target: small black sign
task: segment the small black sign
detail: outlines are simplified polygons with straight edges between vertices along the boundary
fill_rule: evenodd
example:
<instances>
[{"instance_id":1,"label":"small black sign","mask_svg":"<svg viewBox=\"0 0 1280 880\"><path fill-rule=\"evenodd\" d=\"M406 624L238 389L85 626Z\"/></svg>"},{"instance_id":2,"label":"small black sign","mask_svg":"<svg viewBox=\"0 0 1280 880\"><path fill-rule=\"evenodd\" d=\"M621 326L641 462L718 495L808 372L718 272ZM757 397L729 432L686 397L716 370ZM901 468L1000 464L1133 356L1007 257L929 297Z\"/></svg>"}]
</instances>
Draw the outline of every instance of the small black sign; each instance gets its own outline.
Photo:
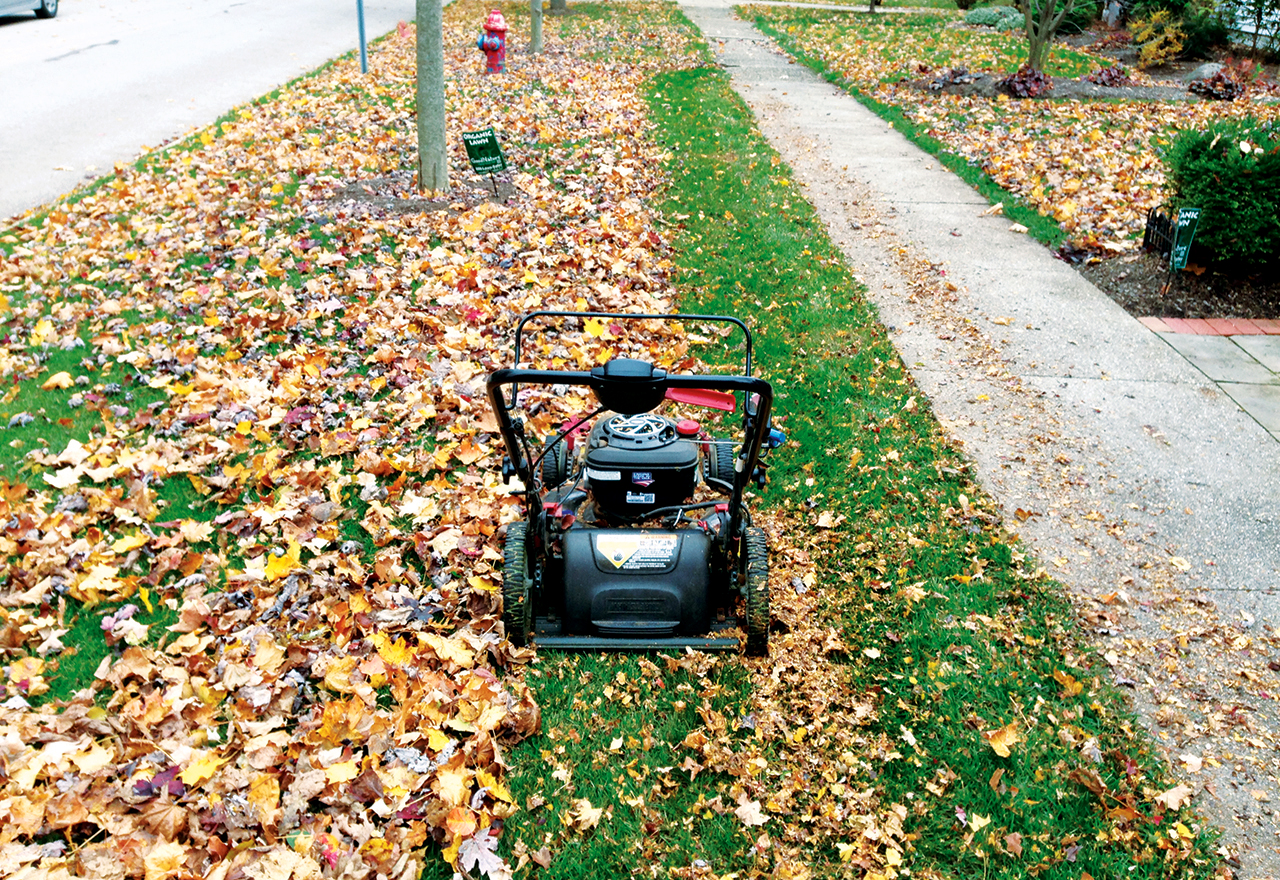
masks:
<instances>
[{"instance_id":1,"label":"small black sign","mask_svg":"<svg viewBox=\"0 0 1280 880\"><path fill-rule=\"evenodd\" d=\"M1188 259L1189 251L1197 229L1201 212L1200 208L1183 207L1176 212L1176 225L1174 233L1175 240L1171 255L1171 269L1177 271L1185 268Z\"/></svg>"},{"instance_id":2,"label":"small black sign","mask_svg":"<svg viewBox=\"0 0 1280 880\"><path fill-rule=\"evenodd\" d=\"M508 166L493 128L483 130L471 132L463 132L463 138L470 163L476 173L491 175L506 170Z\"/></svg>"}]
</instances>

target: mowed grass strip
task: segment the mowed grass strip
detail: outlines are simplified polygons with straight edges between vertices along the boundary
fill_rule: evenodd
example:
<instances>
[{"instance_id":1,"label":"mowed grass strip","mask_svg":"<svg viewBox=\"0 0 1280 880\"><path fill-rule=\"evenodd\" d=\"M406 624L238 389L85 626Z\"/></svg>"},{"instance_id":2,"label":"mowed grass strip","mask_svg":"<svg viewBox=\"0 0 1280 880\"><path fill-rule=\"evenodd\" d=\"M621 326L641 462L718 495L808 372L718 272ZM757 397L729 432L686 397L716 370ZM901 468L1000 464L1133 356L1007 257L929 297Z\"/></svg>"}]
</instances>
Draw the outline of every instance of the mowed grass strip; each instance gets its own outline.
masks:
<instances>
[{"instance_id":1,"label":"mowed grass strip","mask_svg":"<svg viewBox=\"0 0 1280 880\"><path fill-rule=\"evenodd\" d=\"M825 547L819 568L826 613L842 630L849 649L831 657L844 665L846 688L875 697L884 749L855 757L862 770L838 784L875 789L881 802L906 808L907 846L888 868L917 876L1192 877L1214 874L1213 835L1190 811L1155 799L1174 785L1098 659L1083 646L1069 603L994 516L961 455L948 445L841 257L721 72L705 68L658 75L649 92L655 134L673 154L664 214L680 227L674 237L684 310L738 314L755 327L759 369L778 389L777 419L792 441L773 458L770 484L756 504L799 526L790 541ZM701 676L666 658L544 656L534 676L547 735L512 749L512 791L526 809L506 824L507 845L515 859L550 858L546 876L686 876L774 870L769 851L751 851L757 837L706 803L731 794L734 780L722 774L682 772L682 741L703 724L694 701L709 701L730 720L742 718L752 699L743 660L722 657ZM863 876L849 838L813 836L809 876ZM770 815L775 836L807 820L798 810ZM804 784L815 802L831 796L818 765ZM790 742L767 744L766 757L784 757Z\"/></svg>"}]
</instances>

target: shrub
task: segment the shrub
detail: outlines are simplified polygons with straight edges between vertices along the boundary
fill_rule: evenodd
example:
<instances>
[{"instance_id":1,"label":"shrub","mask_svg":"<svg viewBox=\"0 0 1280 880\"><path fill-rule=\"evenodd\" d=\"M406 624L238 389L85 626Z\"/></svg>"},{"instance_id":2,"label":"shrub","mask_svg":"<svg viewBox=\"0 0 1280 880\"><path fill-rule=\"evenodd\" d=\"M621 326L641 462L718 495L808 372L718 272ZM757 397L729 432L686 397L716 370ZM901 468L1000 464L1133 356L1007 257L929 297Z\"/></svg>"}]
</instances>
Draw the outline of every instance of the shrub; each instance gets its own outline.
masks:
<instances>
[{"instance_id":1,"label":"shrub","mask_svg":"<svg viewBox=\"0 0 1280 880\"><path fill-rule=\"evenodd\" d=\"M1168 183L1174 206L1202 208L1196 240L1214 252L1219 259L1259 264L1271 261L1280 250L1280 125L1249 119L1221 121L1202 131L1183 132L1171 145L1166 156Z\"/></svg>"},{"instance_id":2,"label":"shrub","mask_svg":"<svg viewBox=\"0 0 1280 880\"><path fill-rule=\"evenodd\" d=\"M1145 18L1134 20L1130 28L1134 41L1139 47L1139 65L1145 68L1157 66L1176 57L1182 52L1185 37L1180 24L1168 9L1159 9Z\"/></svg>"},{"instance_id":3,"label":"shrub","mask_svg":"<svg viewBox=\"0 0 1280 880\"><path fill-rule=\"evenodd\" d=\"M1015 73L999 81L998 85L1013 96L1023 98L1032 98L1051 91L1053 87L1052 79L1040 70L1024 65Z\"/></svg>"},{"instance_id":4,"label":"shrub","mask_svg":"<svg viewBox=\"0 0 1280 880\"><path fill-rule=\"evenodd\" d=\"M1097 70L1089 74L1084 78L1089 82L1108 87L1119 87L1131 85L1132 81L1127 70L1123 65L1116 64L1109 67Z\"/></svg>"},{"instance_id":5,"label":"shrub","mask_svg":"<svg viewBox=\"0 0 1280 880\"><path fill-rule=\"evenodd\" d=\"M1154 13L1165 9L1178 22L1184 34L1184 52L1197 57L1205 57L1211 48L1225 44L1229 41L1230 31L1220 6L1240 2L1240 0L1169 0L1135 0L1130 8L1130 19L1135 23L1146 20Z\"/></svg>"},{"instance_id":6,"label":"shrub","mask_svg":"<svg viewBox=\"0 0 1280 880\"><path fill-rule=\"evenodd\" d=\"M992 6L970 10L964 18L967 24L991 27L1000 31L1020 29L1024 26L1025 18L1022 12L1012 6Z\"/></svg>"}]
</instances>

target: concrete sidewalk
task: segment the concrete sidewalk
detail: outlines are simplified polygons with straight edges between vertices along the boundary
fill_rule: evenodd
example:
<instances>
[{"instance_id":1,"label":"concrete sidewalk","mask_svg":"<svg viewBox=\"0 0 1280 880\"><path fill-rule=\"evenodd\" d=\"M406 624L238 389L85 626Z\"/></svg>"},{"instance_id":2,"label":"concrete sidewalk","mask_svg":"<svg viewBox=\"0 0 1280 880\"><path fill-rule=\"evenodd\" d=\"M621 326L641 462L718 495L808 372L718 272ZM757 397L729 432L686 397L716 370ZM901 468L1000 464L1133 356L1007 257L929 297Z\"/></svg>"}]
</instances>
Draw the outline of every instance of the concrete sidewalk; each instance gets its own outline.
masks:
<instances>
[{"instance_id":1,"label":"concrete sidewalk","mask_svg":"<svg viewBox=\"0 0 1280 880\"><path fill-rule=\"evenodd\" d=\"M1280 623L1280 451L1270 418L1280 385L1274 335L1257 341L1156 332L1133 318L1038 243L1010 230L1008 219L983 214L989 203L855 100L790 59L754 27L735 18L726 0L680 0L683 11L700 27L766 136L787 162L864 283L907 366L950 435L964 445L984 486L1051 573L1069 586L1121 683L1136 683L1135 701L1149 719L1195 680L1200 700L1248 700L1254 722L1271 732L1280 729L1274 700L1261 704L1239 686L1228 645L1241 632L1267 638ZM1201 807L1219 820L1250 877L1280 876L1274 814L1247 788L1279 801L1275 751L1256 750L1241 749L1195 778ZM1189 634L1188 647L1173 665L1158 660L1176 634ZM1182 749L1215 748L1202 740Z\"/></svg>"}]
</instances>

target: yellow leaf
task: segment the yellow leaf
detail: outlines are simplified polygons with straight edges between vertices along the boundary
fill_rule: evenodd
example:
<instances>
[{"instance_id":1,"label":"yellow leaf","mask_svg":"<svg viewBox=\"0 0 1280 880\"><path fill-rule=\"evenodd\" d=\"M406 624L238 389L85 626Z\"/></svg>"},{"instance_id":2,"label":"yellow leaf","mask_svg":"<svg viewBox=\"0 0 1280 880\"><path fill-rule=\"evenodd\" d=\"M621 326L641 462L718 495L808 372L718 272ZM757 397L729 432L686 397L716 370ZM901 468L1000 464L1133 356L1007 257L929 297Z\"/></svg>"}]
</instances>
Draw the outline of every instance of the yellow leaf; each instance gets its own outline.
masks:
<instances>
[{"instance_id":1,"label":"yellow leaf","mask_svg":"<svg viewBox=\"0 0 1280 880\"><path fill-rule=\"evenodd\" d=\"M353 690L350 678L358 662L358 658L354 656L345 656L333 661L326 670L324 680L326 686L339 693L347 693Z\"/></svg>"},{"instance_id":2,"label":"yellow leaf","mask_svg":"<svg viewBox=\"0 0 1280 880\"><path fill-rule=\"evenodd\" d=\"M145 534L138 533L133 535L122 537L114 542L111 549L118 554L123 554L143 546L147 544L149 539Z\"/></svg>"},{"instance_id":3,"label":"yellow leaf","mask_svg":"<svg viewBox=\"0 0 1280 880\"><path fill-rule=\"evenodd\" d=\"M440 796L443 801L450 806L455 806L468 802L471 794L470 783L474 772L466 767L459 760L456 766L448 765L439 769L432 787Z\"/></svg>"},{"instance_id":4,"label":"yellow leaf","mask_svg":"<svg viewBox=\"0 0 1280 880\"><path fill-rule=\"evenodd\" d=\"M1083 684L1069 674L1060 670L1056 670L1053 676L1055 681L1059 683L1063 688L1064 695L1069 696L1075 696L1081 693L1083 689Z\"/></svg>"},{"instance_id":5,"label":"yellow leaf","mask_svg":"<svg viewBox=\"0 0 1280 880\"><path fill-rule=\"evenodd\" d=\"M325 769L325 780L331 784L340 784L349 781L359 775L359 768L356 760L352 760L332 765Z\"/></svg>"},{"instance_id":6,"label":"yellow leaf","mask_svg":"<svg viewBox=\"0 0 1280 880\"><path fill-rule=\"evenodd\" d=\"M483 769L477 769L476 776L477 781L480 786L488 789L490 794L497 799L510 803L514 803L513 797L510 793L494 776Z\"/></svg>"},{"instance_id":7,"label":"yellow leaf","mask_svg":"<svg viewBox=\"0 0 1280 880\"><path fill-rule=\"evenodd\" d=\"M969 825L972 831L976 832L989 825L991 821L989 817L985 817L976 814L971 817Z\"/></svg>"},{"instance_id":8,"label":"yellow leaf","mask_svg":"<svg viewBox=\"0 0 1280 880\"><path fill-rule=\"evenodd\" d=\"M1001 728L984 732L984 737L997 755L1008 758L1011 754L1011 747L1022 740L1017 729L1016 721Z\"/></svg>"},{"instance_id":9,"label":"yellow leaf","mask_svg":"<svg viewBox=\"0 0 1280 880\"><path fill-rule=\"evenodd\" d=\"M253 426L249 420L241 420L237 425L235 431L242 436L247 436L252 432Z\"/></svg>"},{"instance_id":10,"label":"yellow leaf","mask_svg":"<svg viewBox=\"0 0 1280 880\"><path fill-rule=\"evenodd\" d=\"M30 345L35 346L41 345L46 339L51 332L53 328L52 322L47 319L41 319L36 325L31 334L30 339Z\"/></svg>"},{"instance_id":11,"label":"yellow leaf","mask_svg":"<svg viewBox=\"0 0 1280 880\"><path fill-rule=\"evenodd\" d=\"M167 880L182 873L187 855L187 850L185 846L175 841L160 841L153 846L143 858L144 874L144 880Z\"/></svg>"},{"instance_id":12,"label":"yellow leaf","mask_svg":"<svg viewBox=\"0 0 1280 880\"><path fill-rule=\"evenodd\" d=\"M480 576L470 576L468 580L469 585L475 589L491 592L497 591L496 585L488 579Z\"/></svg>"},{"instance_id":13,"label":"yellow leaf","mask_svg":"<svg viewBox=\"0 0 1280 880\"><path fill-rule=\"evenodd\" d=\"M415 655L413 649L406 639L391 640L385 633L376 633L373 638L373 643L379 655L385 663L397 666L406 666L413 662Z\"/></svg>"},{"instance_id":14,"label":"yellow leaf","mask_svg":"<svg viewBox=\"0 0 1280 880\"><path fill-rule=\"evenodd\" d=\"M437 728L431 728L426 731L429 747L432 751L439 752L443 750L453 740Z\"/></svg>"},{"instance_id":15,"label":"yellow leaf","mask_svg":"<svg viewBox=\"0 0 1280 880\"><path fill-rule=\"evenodd\" d=\"M139 587L139 597L146 608L148 613L154 613L154 607L151 601L149 588L144 587Z\"/></svg>"},{"instance_id":16,"label":"yellow leaf","mask_svg":"<svg viewBox=\"0 0 1280 880\"><path fill-rule=\"evenodd\" d=\"M75 382L67 371L62 371L52 375L43 382L40 386L42 390L65 389L70 388Z\"/></svg>"},{"instance_id":17,"label":"yellow leaf","mask_svg":"<svg viewBox=\"0 0 1280 880\"><path fill-rule=\"evenodd\" d=\"M213 752L207 752L188 765L178 776L188 787L196 787L209 780L228 759L220 756Z\"/></svg>"},{"instance_id":18,"label":"yellow leaf","mask_svg":"<svg viewBox=\"0 0 1280 880\"><path fill-rule=\"evenodd\" d=\"M603 319L588 318L584 320L584 330L589 336L596 337L603 337L607 331L607 322Z\"/></svg>"},{"instance_id":19,"label":"yellow leaf","mask_svg":"<svg viewBox=\"0 0 1280 880\"><path fill-rule=\"evenodd\" d=\"M265 570L265 575L268 580L273 581L283 578L300 567L300 545L295 541L291 541L286 552L282 555L269 554Z\"/></svg>"},{"instance_id":20,"label":"yellow leaf","mask_svg":"<svg viewBox=\"0 0 1280 880\"><path fill-rule=\"evenodd\" d=\"M257 807L260 813L265 817L272 817L279 806L280 794L279 777L273 772L263 772L256 775L250 785L248 799L250 803Z\"/></svg>"}]
</instances>

